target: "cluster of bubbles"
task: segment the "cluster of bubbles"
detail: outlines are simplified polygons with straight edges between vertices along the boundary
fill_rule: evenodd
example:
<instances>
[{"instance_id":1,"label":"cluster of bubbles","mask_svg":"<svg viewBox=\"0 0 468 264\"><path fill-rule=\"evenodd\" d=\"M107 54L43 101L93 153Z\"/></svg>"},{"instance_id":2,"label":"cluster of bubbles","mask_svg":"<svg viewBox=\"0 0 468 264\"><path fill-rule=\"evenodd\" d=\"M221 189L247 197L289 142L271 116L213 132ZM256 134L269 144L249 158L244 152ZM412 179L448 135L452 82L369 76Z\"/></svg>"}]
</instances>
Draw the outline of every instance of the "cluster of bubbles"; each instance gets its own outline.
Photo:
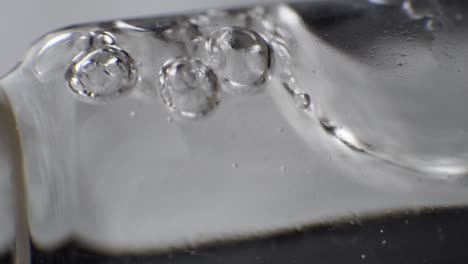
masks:
<instances>
[{"instance_id":1,"label":"cluster of bubbles","mask_svg":"<svg viewBox=\"0 0 468 264\"><path fill-rule=\"evenodd\" d=\"M261 91L269 77L270 59L270 47L266 40L258 33L248 28L232 26L234 27L222 27L212 31L205 40L196 39L196 47L192 57L181 57L169 59L162 68L159 75L160 88L159 92L165 106L173 113L185 118L196 119L207 115L213 111L219 103L222 91L235 95L248 95Z\"/></svg>"},{"instance_id":2,"label":"cluster of bubbles","mask_svg":"<svg viewBox=\"0 0 468 264\"><path fill-rule=\"evenodd\" d=\"M263 33L258 33L253 24L253 19L241 18L232 14L217 15L213 11L205 14L186 18L183 24L176 20L167 30L173 38L163 39L178 45L182 43L186 52L175 56L167 60L160 69L155 69L154 88L163 103L170 112L184 118L195 119L208 115L218 106L223 92L238 96L255 94L263 90L270 76L270 69L272 62L272 47ZM131 54L119 46L119 38L113 35L113 28L107 31L99 29L94 31L66 33L49 41L36 57L35 72L38 78L55 74L55 70L66 67L65 78L69 88L80 100L89 103L106 103L128 94L137 87L142 78L139 73L142 69L136 57L141 55ZM119 32L133 29L129 28L118 28ZM181 34L177 34L179 30L184 30ZM70 64L57 66L66 62ZM192 33L188 38L187 31ZM67 54L67 59L61 54ZM155 38L161 37L154 34Z\"/></svg>"}]
</instances>

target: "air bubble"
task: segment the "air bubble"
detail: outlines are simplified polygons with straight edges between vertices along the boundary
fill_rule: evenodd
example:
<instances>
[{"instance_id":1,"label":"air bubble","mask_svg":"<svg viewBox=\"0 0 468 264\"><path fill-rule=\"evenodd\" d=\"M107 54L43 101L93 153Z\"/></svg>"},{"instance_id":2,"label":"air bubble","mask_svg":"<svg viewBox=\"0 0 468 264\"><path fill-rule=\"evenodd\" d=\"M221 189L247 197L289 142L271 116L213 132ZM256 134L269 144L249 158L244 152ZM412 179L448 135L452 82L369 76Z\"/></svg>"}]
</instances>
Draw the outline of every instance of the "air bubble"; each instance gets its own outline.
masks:
<instances>
[{"instance_id":1,"label":"air bubble","mask_svg":"<svg viewBox=\"0 0 468 264\"><path fill-rule=\"evenodd\" d=\"M217 77L212 70L201 61L196 59L180 58L174 58L165 63L160 72L160 90L161 98L166 107L172 112L182 117L187 118L194 119L205 116L213 111L219 103L219 85Z\"/></svg>"},{"instance_id":2,"label":"air bubble","mask_svg":"<svg viewBox=\"0 0 468 264\"><path fill-rule=\"evenodd\" d=\"M427 30L432 31L437 31L442 29L443 25L443 24L440 20L436 19L428 19L425 26Z\"/></svg>"},{"instance_id":3,"label":"air bubble","mask_svg":"<svg viewBox=\"0 0 468 264\"><path fill-rule=\"evenodd\" d=\"M296 106L300 109L305 110L311 108L312 104L312 102L309 94L301 92L299 88L295 79L295 78L291 77L287 77L285 81L282 82L282 84L287 93L292 97Z\"/></svg>"},{"instance_id":4,"label":"air bubble","mask_svg":"<svg viewBox=\"0 0 468 264\"><path fill-rule=\"evenodd\" d=\"M34 58L33 67L33 72L40 81L46 81L57 76L57 72L62 71L62 77L64 72L63 69L67 68L77 54L89 48L89 36L86 34L84 35L79 32L68 32L55 36L47 41Z\"/></svg>"},{"instance_id":5,"label":"air bubble","mask_svg":"<svg viewBox=\"0 0 468 264\"><path fill-rule=\"evenodd\" d=\"M137 80L136 68L133 60L126 52L115 46L108 46L97 49L93 49L80 55L75 61L69 69L66 76L71 90L76 94L80 95L80 98L88 102L103 102L124 94L130 91L134 86Z\"/></svg>"},{"instance_id":6,"label":"air bubble","mask_svg":"<svg viewBox=\"0 0 468 264\"><path fill-rule=\"evenodd\" d=\"M104 31L98 31L90 33L91 37L91 42L92 46L96 47L101 47L115 44L115 38L110 32Z\"/></svg>"},{"instance_id":7,"label":"air bubble","mask_svg":"<svg viewBox=\"0 0 468 264\"><path fill-rule=\"evenodd\" d=\"M400 3L402 1L400 0L368 0L369 3L379 5L395 5Z\"/></svg>"},{"instance_id":8,"label":"air bubble","mask_svg":"<svg viewBox=\"0 0 468 264\"><path fill-rule=\"evenodd\" d=\"M292 96L294 97L294 101L297 107L301 109L305 109L309 108L311 104L311 100L309 95L306 93L296 93Z\"/></svg>"},{"instance_id":9,"label":"air bubble","mask_svg":"<svg viewBox=\"0 0 468 264\"><path fill-rule=\"evenodd\" d=\"M427 17L432 17L434 12L434 5L432 1L424 0L405 0L402 4L402 8L405 13L407 14L407 16L413 19L421 19Z\"/></svg>"},{"instance_id":10,"label":"air bubble","mask_svg":"<svg viewBox=\"0 0 468 264\"><path fill-rule=\"evenodd\" d=\"M222 79L226 89L230 93L240 95L249 94L257 92L262 88L268 77L268 73L270 65L270 47L262 37L254 31L237 27L227 27L214 32L207 43L206 47L209 53L209 59L211 64L218 72L218 74Z\"/></svg>"}]
</instances>

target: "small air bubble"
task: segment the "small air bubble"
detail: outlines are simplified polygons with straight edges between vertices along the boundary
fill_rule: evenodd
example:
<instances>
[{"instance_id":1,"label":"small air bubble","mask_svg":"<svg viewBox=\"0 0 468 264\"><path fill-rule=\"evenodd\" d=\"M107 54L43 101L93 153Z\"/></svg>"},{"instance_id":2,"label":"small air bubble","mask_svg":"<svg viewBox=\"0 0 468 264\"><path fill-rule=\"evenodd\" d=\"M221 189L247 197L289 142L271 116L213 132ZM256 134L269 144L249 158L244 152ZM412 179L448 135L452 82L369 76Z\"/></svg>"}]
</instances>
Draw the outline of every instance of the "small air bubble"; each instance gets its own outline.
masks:
<instances>
[{"instance_id":1,"label":"small air bubble","mask_svg":"<svg viewBox=\"0 0 468 264\"><path fill-rule=\"evenodd\" d=\"M266 41L256 32L247 29L236 27L226 27L214 32L207 43L206 48L209 53L210 64L216 69L220 78L222 78L226 90L232 94L241 95L254 93L259 91L268 78L268 73L270 65L270 48Z\"/></svg>"},{"instance_id":2,"label":"small air bubble","mask_svg":"<svg viewBox=\"0 0 468 264\"><path fill-rule=\"evenodd\" d=\"M294 99L294 101L297 107L301 109L307 109L311 104L311 100L309 95L305 93L298 93L293 95Z\"/></svg>"},{"instance_id":3,"label":"small air bubble","mask_svg":"<svg viewBox=\"0 0 468 264\"><path fill-rule=\"evenodd\" d=\"M238 163L234 162L234 164L233 162L231 166L233 167L231 168L237 169L238 167Z\"/></svg>"},{"instance_id":4,"label":"small air bubble","mask_svg":"<svg viewBox=\"0 0 468 264\"><path fill-rule=\"evenodd\" d=\"M291 77L287 78L284 79L288 79L283 81L282 84L287 93L291 95L293 99L296 106L297 107L304 110L309 108L313 105L312 104L310 96L306 93L301 92L297 84L295 79Z\"/></svg>"},{"instance_id":5,"label":"small air bubble","mask_svg":"<svg viewBox=\"0 0 468 264\"><path fill-rule=\"evenodd\" d=\"M168 123L172 123L173 122L173 118L171 117L167 117L167 121Z\"/></svg>"},{"instance_id":6,"label":"small air bubble","mask_svg":"<svg viewBox=\"0 0 468 264\"><path fill-rule=\"evenodd\" d=\"M200 61L196 59L180 58L175 58L166 62L162 68L160 74L160 90L161 98L166 107L172 112L186 118L194 119L205 116L215 110L219 102L219 86L217 77L212 70Z\"/></svg>"},{"instance_id":7,"label":"small air bubble","mask_svg":"<svg viewBox=\"0 0 468 264\"><path fill-rule=\"evenodd\" d=\"M70 89L82 99L88 102L103 102L126 93L130 91L136 83L137 77L135 65L132 58L123 50L115 46L107 46L97 49L93 49L78 56L68 70L66 76Z\"/></svg>"},{"instance_id":8,"label":"small air bubble","mask_svg":"<svg viewBox=\"0 0 468 264\"><path fill-rule=\"evenodd\" d=\"M433 11L434 7L432 1L422 0L405 0L402 4L402 8L403 10L407 15L409 17L416 20L419 19L423 19L421 18L432 16Z\"/></svg>"},{"instance_id":9,"label":"small air bubble","mask_svg":"<svg viewBox=\"0 0 468 264\"><path fill-rule=\"evenodd\" d=\"M436 19L430 19L426 21L426 25L425 26L427 30L432 31L437 31L441 29L442 29L443 25L441 21Z\"/></svg>"},{"instance_id":10,"label":"small air bubble","mask_svg":"<svg viewBox=\"0 0 468 264\"><path fill-rule=\"evenodd\" d=\"M361 258L364 259L366 259L366 255L365 254L361 254Z\"/></svg>"},{"instance_id":11,"label":"small air bubble","mask_svg":"<svg viewBox=\"0 0 468 264\"><path fill-rule=\"evenodd\" d=\"M286 171L286 167L284 165L280 167L280 168L282 172Z\"/></svg>"}]
</instances>

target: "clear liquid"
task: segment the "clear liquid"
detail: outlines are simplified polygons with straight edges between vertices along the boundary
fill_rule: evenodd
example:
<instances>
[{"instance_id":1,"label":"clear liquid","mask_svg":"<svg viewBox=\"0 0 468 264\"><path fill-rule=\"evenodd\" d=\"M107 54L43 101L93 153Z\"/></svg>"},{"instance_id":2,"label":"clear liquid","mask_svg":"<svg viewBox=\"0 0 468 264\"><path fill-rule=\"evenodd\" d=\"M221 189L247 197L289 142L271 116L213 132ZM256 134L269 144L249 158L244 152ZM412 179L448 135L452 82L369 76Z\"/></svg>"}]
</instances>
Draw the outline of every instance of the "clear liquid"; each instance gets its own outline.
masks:
<instances>
[{"instance_id":1,"label":"clear liquid","mask_svg":"<svg viewBox=\"0 0 468 264\"><path fill-rule=\"evenodd\" d=\"M268 235L284 228L305 226L311 223L372 212L381 213L389 208L419 208L426 205L467 205L465 169L467 146L464 112L467 78L465 63L465 5L460 1L420 7L394 1L387 3L318 1L311 3L273 6L160 18L126 20L72 27L49 34L33 46L20 69L1 80L14 109L23 147L29 228L34 245L42 249L53 249L72 239L109 254L160 251L212 242Z\"/></svg>"}]
</instances>

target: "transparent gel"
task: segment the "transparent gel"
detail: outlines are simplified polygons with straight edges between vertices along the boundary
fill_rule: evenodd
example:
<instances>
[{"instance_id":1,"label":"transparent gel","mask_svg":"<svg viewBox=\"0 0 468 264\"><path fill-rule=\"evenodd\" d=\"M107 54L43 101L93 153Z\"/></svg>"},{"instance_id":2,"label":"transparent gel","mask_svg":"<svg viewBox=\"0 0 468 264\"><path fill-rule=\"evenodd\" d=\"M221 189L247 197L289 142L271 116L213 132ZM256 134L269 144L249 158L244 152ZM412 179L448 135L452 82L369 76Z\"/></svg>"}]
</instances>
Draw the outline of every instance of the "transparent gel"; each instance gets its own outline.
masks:
<instances>
[{"instance_id":1,"label":"transparent gel","mask_svg":"<svg viewBox=\"0 0 468 264\"><path fill-rule=\"evenodd\" d=\"M22 146L27 219L33 246L52 250L69 241L77 241L106 254L161 251L213 242L267 235L292 227L301 227L311 223L400 209L411 210L427 206L465 206L468 202L468 122L465 103L468 96L468 19L468 5L461 1L313 1L164 17L121 20L70 27L47 34L32 47L19 67L0 81L14 114ZM8 179L10 173L1 171L0 180Z\"/></svg>"}]
</instances>

